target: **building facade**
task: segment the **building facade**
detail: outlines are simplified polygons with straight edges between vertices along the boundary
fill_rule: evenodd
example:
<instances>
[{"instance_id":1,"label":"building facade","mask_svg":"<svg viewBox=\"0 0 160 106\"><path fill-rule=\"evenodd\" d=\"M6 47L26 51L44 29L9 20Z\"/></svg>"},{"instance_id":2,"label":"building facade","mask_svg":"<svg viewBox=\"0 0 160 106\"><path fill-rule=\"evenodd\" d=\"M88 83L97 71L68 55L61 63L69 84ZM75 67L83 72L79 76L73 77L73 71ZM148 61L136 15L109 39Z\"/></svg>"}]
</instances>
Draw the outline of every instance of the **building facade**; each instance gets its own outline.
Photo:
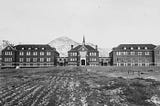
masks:
<instances>
[{"instance_id":1,"label":"building facade","mask_svg":"<svg viewBox=\"0 0 160 106\"><path fill-rule=\"evenodd\" d=\"M99 57L99 64L102 66L110 66L111 64L111 58L109 57Z\"/></svg>"},{"instance_id":2,"label":"building facade","mask_svg":"<svg viewBox=\"0 0 160 106\"><path fill-rule=\"evenodd\" d=\"M99 52L97 48L97 46L94 48L89 45L87 45L85 44L85 40L83 36L83 40L82 45L79 45L75 47L74 48L72 44L71 46L71 50L69 51L68 52L68 65L77 66L89 66L87 65L91 66L94 66L99 65Z\"/></svg>"},{"instance_id":3,"label":"building facade","mask_svg":"<svg viewBox=\"0 0 160 106\"><path fill-rule=\"evenodd\" d=\"M150 66L154 65L154 49L156 46L152 44L121 44L117 47L113 48L111 53L110 54L111 60L111 64L115 66Z\"/></svg>"},{"instance_id":4,"label":"building facade","mask_svg":"<svg viewBox=\"0 0 160 106\"><path fill-rule=\"evenodd\" d=\"M60 66L67 66L68 64L68 57L58 57L57 60L57 65Z\"/></svg>"},{"instance_id":5,"label":"building facade","mask_svg":"<svg viewBox=\"0 0 160 106\"><path fill-rule=\"evenodd\" d=\"M155 66L160 66L160 46L157 46L154 50L154 58Z\"/></svg>"},{"instance_id":6,"label":"building facade","mask_svg":"<svg viewBox=\"0 0 160 106\"><path fill-rule=\"evenodd\" d=\"M1 68L8 68L6 67L15 68L16 66L16 48L15 50L14 46L7 46L7 47L3 49L1 53L3 54L1 54L2 58L1 63Z\"/></svg>"},{"instance_id":7,"label":"building facade","mask_svg":"<svg viewBox=\"0 0 160 106\"><path fill-rule=\"evenodd\" d=\"M18 46L10 47L12 46L7 46L6 48L2 50L2 68L9 67L18 67L16 66L23 67L44 67L55 66L57 63L57 58L59 57L59 53L57 52L55 48L53 48L48 45L16 45Z\"/></svg>"}]
</instances>

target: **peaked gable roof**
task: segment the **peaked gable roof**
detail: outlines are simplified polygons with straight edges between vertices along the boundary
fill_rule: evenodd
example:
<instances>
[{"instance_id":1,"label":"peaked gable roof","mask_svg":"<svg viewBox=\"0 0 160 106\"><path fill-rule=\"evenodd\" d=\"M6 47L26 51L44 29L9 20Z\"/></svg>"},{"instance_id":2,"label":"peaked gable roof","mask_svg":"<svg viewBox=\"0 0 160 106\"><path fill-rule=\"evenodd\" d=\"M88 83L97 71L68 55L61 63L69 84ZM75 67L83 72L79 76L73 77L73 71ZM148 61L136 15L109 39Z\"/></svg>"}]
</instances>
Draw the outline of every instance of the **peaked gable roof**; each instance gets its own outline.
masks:
<instances>
[{"instance_id":1,"label":"peaked gable roof","mask_svg":"<svg viewBox=\"0 0 160 106\"><path fill-rule=\"evenodd\" d=\"M160 45L159 45L154 48L156 50L160 50Z\"/></svg>"},{"instance_id":2,"label":"peaked gable roof","mask_svg":"<svg viewBox=\"0 0 160 106\"><path fill-rule=\"evenodd\" d=\"M84 47L90 51L98 51L89 45L84 45ZM83 45L79 45L70 50L71 51L79 51L79 49L83 47Z\"/></svg>"},{"instance_id":3,"label":"peaked gable roof","mask_svg":"<svg viewBox=\"0 0 160 106\"><path fill-rule=\"evenodd\" d=\"M16 50L14 46L10 45L9 45L2 50L2 51L7 50Z\"/></svg>"}]
</instances>

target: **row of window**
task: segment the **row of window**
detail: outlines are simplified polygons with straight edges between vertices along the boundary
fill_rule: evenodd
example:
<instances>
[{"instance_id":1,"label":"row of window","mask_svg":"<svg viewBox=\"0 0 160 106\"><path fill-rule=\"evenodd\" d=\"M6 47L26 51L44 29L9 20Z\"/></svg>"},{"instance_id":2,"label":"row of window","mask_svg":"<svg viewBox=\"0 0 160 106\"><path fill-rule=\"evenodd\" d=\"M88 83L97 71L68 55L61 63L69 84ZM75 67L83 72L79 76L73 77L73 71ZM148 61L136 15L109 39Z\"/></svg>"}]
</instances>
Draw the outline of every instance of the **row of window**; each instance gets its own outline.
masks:
<instances>
[{"instance_id":1,"label":"row of window","mask_svg":"<svg viewBox=\"0 0 160 106\"><path fill-rule=\"evenodd\" d=\"M37 61L44 62L45 60L45 58L41 58L37 59L39 58L26 58L26 62L31 62L31 59L34 61L32 62L39 62ZM24 58L19 58L19 62L24 62ZM46 58L46 61L49 62L51 61L51 58Z\"/></svg>"},{"instance_id":2,"label":"row of window","mask_svg":"<svg viewBox=\"0 0 160 106\"><path fill-rule=\"evenodd\" d=\"M33 48L31 49L38 50L39 49L44 50L46 48ZM25 50L24 46L23 48L22 46L21 50ZM28 50L31 50L30 46L29 48L25 48Z\"/></svg>"},{"instance_id":3,"label":"row of window","mask_svg":"<svg viewBox=\"0 0 160 106\"><path fill-rule=\"evenodd\" d=\"M92 56L96 56L96 52L90 52L89 55Z\"/></svg>"},{"instance_id":4,"label":"row of window","mask_svg":"<svg viewBox=\"0 0 160 106\"><path fill-rule=\"evenodd\" d=\"M70 58L70 61L77 61L77 58Z\"/></svg>"},{"instance_id":5,"label":"row of window","mask_svg":"<svg viewBox=\"0 0 160 106\"><path fill-rule=\"evenodd\" d=\"M44 63L46 64L42 63L38 64L39 63L32 63L34 64L29 63L25 63L23 64L19 64L20 67L24 67L27 66L25 67L36 66L53 66L55 64L48 63Z\"/></svg>"},{"instance_id":6,"label":"row of window","mask_svg":"<svg viewBox=\"0 0 160 106\"><path fill-rule=\"evenodd\" d=\"M7 62L12 62L13 59L11 58L4 58L4 61Z\"/></svg>"},{"instance_id":7,"label":"row of window","mask_svg":"<svg viewBox=\"0 0 160 106\"><path fill-rule=\"evenodd\" d=\"M70 58L70 61L77 61L77 58ZM97 59L95 58L90 58L90 61L97 61Z\"/></svg>"},{"instance_id":8,"label":"row of window","mask_svg":"<svg viewBox=\"0 0 160 106\"><path fill-rule=\"evenodd\" d=\"M59 61L67 61L67 59L61 58L56 59Z\"/></svg>"},{"instance_id":9,"label":"row of window","mask_svg":"<svg viewBox=\"0 0 160 106\"><path fill-rule=\"evenodd\" d=\"M75 52L73 52L69 54L71 55L69 56L75 56L79 55ZM92 56L96 56L96 52L90 52L89 55Z\"/></svg>"},{"instance_id":10,"label":"row of window","mask_svg":"<svg viewBox=\"0 0 160 106\"><path fill-rule=\"evenodd\" d=\"M97 59L95 58L90 58L90 61L97 61Z\"/></svg>"},{"instance_id":11,"label":"row of window","mask_svg":"<svg viewBox=\"0 0 160 106\"><path fill-rule=\"evenodd\" d=\"M142 47L144 48L140 47L137 47L138 50L143 49L147 50L149 48L147 47ZM127 48L128 47L123 47L124 50L126 50ZM131 47L129 49L132 50L135 48Z\"/></svg>"},{"instance_id":12,"label":"row of window","mask_svg":"<svg viewBox=\"0 0 160 106\"><path fill-rule=\"evenodd\" d=\"M70 52L70 56L77 56L77 53L76 52L72 52L71 54Z\"/></svg>"},{"instance_id":13,"label":"row of window","mask_svg":"<svg viewBox=\"0 0 160 106\"><path fill-rule=\"evenodd\" d=\"M13 55L12 51L7 51L6 50L5 55Z\"/></svg>"},{"instance_id":14,"label":"row of window","mask_svg":"<svg viewBox=\"0 0 160 106\"><path fill-rule=\"evenodd\" d=\"M149 66L151 64L149 63L117 63L117 66Z\"/></svg>"},{"instance_id":15,"label":"row of window","mask_svg":"<svg viewBox=\"0 0 160 106\"><path fill-rule=\"evenodd\" d=\"M153 61L149 58L126 58L120 57L122 58L115 58L114 61L121 62L144 62Z\"/></svg>"},{"instance_id":16,"label":"row of window","mask_svg":"<svg viewBox=\"0 0 160 106\"><path fill-rule=\"evenodd\" d=\"M45 52L39 52L39 53L42 57L45 53ZM24 52L19 52L19 55L22 56L24 55ZM35 56L38 55L38 52L33 52L34 57ZM26 52L26 55L30 56L31 54L31 52ZM51 52L46 52L47 56L48 55L51 55Z\"/></svg>"},{"instance_id":17,"label":"row of window","mask_svg":"<svg viewBox=\"0 0 160 106\"><path fill-rule=\"evenodd\" d=\"M116 52L116 55L120 56L121 55L137 55L135 54L139 55L142 55L143 53L143 52ZM144 51L144 55L150 55L150 52L145 52Z\"/></svg>"}]
</instances>

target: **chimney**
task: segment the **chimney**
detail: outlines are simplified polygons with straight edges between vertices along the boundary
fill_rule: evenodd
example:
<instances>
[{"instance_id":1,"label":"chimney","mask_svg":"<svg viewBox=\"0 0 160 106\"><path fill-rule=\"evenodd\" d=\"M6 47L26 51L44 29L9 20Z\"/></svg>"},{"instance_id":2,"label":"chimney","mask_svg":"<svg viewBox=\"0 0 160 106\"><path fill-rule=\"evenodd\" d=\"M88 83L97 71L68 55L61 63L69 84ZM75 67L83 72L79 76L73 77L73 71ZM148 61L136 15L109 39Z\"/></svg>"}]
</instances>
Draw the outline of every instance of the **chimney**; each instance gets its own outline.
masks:
<instances>
[{"instance_id":1,"label":"chimney","mask_svg":"<svg viewBox=\"0 0 160 106\"><path fill-rule=\"evenodd\" d=\"M97 44L95 49L98 50L98 47Z\"/></svg>"},{"instance_id":2,"label":"chimney","mask_svg":"<svg viewBox=\"0 0 160 106\"><path fill-rule=\"evenodd\" d=\"M71 49L73 49L73 45L71 45Z\"/></svg>"}]
</instances>

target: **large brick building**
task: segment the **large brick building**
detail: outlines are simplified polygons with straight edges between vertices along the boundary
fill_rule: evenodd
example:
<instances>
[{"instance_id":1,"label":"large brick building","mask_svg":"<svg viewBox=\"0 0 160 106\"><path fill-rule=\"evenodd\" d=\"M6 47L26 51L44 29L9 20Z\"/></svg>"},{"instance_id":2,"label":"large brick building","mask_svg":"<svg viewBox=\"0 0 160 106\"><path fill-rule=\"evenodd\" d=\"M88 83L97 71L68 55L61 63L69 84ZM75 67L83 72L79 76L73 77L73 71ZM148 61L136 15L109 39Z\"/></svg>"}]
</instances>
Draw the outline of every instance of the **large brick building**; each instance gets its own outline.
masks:
<instances>
[{"instance_id":1,"label":"large brick building","mask_svg":"<svg viewBox=\"0 0 160 106\"><path fill-rule=\"evenodd\" d=\"M112 65L117 66L149 66L154 65L154 49L156 46L152 44L121 44L117 47L113 48L112 52L110 53L111 61Z\"/></svg>"},{"instance_id":2,"label":"large brick building","mask_svg":"<svg viewBox=\"0 0 160 106\"><path fill-rule=\"evenodd\" d=\"M79 45L75 47L74 48L72 44L71 46L71 50L68 51L68 65L77 66L85 66L89 65L90 66L94 66L99 65L99 52L97 48L97 46L94 48L89 45L87 45L85 44L85 40L83 36L83 40L82 45Z\"/></svg>"},{"instance_id":3,"label":"large brick building","mask_svg":"<svg viewBox=\"0 0 160 106\"><path fill-rule=\"evenodd\" d=\"M18 67L16 66L23 67L44 67L55 66L57 62L57 57L59 57L59 53L57 52L55 48L53 48L48 45L19 45L15 46L8 46L2 50L2 68L11 67Z\"/></svg>"}]
</instances>

